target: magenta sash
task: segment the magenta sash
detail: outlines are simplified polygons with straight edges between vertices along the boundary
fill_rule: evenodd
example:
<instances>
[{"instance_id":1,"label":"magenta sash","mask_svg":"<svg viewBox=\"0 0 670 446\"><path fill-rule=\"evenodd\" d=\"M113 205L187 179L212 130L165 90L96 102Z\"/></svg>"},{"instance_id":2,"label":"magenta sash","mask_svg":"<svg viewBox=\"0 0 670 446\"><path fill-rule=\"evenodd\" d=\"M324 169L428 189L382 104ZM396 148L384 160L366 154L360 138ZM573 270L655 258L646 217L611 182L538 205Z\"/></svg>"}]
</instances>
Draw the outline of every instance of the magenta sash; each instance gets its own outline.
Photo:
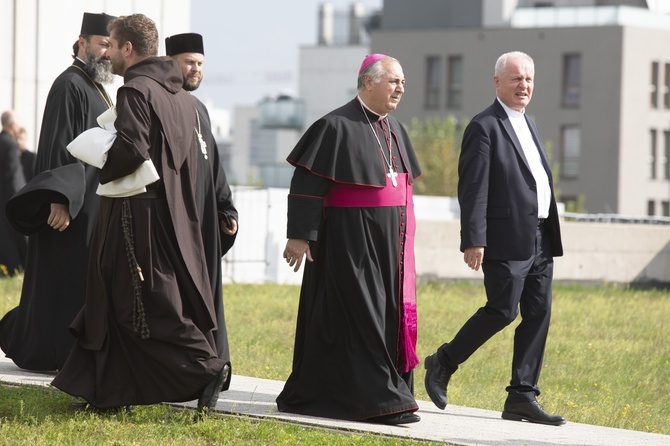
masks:
<instances>
[{"instance_id":1,"label":"magenta sash","mask_svg":"<svg viewBox=\"0 0 670 446\"><path fill-rule=\"evenodd\" d=\"M331 188L324 200L324 207L383 207L404 206L406 213L406 227L401 224L400 250L403 256L399 259L402 280L400 284L402 309L402 321L399 325L399 334L398 359L402 372L408 372L416 367L420 362L416 353L417 333L416 278L414 251L414 243L416 227L413 200L413 189L407 173L399 173L397 177L398 187L393 187L390 177L386 179L386 187L375 187L336 183ZM401 240L404 231L404 242Z\"/></svg>"}]
</instances>

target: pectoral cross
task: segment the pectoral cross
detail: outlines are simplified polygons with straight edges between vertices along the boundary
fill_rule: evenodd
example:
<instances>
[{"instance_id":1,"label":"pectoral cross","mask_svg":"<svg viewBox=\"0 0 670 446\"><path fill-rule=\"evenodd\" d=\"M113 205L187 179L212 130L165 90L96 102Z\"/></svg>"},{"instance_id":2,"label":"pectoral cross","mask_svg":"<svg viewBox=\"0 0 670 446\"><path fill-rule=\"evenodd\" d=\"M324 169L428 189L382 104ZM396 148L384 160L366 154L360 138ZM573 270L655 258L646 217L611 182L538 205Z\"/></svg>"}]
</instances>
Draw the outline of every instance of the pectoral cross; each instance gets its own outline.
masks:
<instances>
[{"instance_id":1,"label":"pectoral cross","mask_svg":"<svg viewBox=\"0 0 670 446\"><path fill-rule=\"evenodd\" d=\"M198 140L200 147L205 159L208 159L207 150L207 145L202 136L201 133L198 132L197 134Z\"/></svg>"},{"instance_id":2,"label":"pectoral cross","mask_svg":"<svg viewBox=\"0 0 670 446\"><path fill-rule=\"evenodd\" d=\"M201 150L205 159L208 159L207 149L207 145L202 136L200 124L199 114L196 109L197 127L198 128L194 127Z\"/></svg>"},{"instance_id":3,"label":"pectoral cross","mask_svg":"<svg viewBox=\"0 0 670 446\"><path fill-rule=\"evenodd\" d=\"M397 172L393 170L392 166L388 166L389 169L388 172L386 176L391 179L392 183L394 187L397 187L397 179L398 174Z\"/></svg>"}]
</instances>

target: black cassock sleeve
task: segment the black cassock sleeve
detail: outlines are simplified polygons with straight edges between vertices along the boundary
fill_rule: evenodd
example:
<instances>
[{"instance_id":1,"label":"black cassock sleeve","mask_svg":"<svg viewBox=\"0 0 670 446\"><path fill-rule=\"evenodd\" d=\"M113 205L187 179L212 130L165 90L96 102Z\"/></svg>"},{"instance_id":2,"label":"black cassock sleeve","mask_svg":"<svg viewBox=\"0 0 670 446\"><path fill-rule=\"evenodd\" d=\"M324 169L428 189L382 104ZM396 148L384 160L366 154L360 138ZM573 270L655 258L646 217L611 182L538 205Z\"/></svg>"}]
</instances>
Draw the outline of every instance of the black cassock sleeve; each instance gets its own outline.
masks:
<instances>
[{"instance_id":1,"label":"black cassock sleeve","mask_svg":"<svg viewBox=\"0 0 670 446\"><path fill-rule=\"evenodd\" d=\"M288 213L287 238L313 241L317 240L319 226L323 216L323 208L324 198L330 189L332 181L319 175L315 175L305 168L299 166L295 169L291 184L288 200Z\"/></svg>"}]
</instances>

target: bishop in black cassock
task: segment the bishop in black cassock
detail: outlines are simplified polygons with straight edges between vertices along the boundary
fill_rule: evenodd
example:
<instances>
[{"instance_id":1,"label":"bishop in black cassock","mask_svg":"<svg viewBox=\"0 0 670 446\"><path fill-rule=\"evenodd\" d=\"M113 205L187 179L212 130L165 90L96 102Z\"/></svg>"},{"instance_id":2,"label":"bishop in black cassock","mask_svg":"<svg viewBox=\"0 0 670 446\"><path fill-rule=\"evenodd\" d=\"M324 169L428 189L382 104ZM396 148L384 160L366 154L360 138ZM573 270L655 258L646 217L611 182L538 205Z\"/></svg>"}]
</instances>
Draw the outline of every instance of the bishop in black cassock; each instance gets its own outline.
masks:
<instances>
[{"instance_id":1,"label":"bishop in black cassock","mask_svg":"<svg viewBox=\"0 0 670 446\"><path fill-rule=\"evenodd\" d=\"M421 172L409 138L401 124L387 113L396 108L404 90L404 75L398 62L390 57L376 54L366 57L359 74L358 97L320 119L309 128L288 157L295 170L288 199L288 242L283 256L297 270L305 255L307 259L301 288L292 372L276 402L280 411L333 418L399 424L419 421L417 404L413 396L413 370L419 362L415 351L417 330L413 242L414 234L414 214L412 200L412 184Z\"/></svg>"}]
</instances>

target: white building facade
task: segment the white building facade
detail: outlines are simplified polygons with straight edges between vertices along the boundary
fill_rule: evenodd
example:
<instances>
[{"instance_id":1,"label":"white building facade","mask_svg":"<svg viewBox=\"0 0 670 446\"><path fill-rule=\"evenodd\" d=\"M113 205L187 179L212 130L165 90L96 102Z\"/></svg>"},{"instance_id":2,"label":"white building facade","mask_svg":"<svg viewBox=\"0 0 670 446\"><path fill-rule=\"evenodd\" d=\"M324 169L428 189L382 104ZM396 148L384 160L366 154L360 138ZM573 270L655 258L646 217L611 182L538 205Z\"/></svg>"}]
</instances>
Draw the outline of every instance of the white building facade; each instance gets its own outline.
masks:
<instances>
[{"instance_id":1,"label":"white building facade","mask_svg":"<svg viewBox=\"0 0 670 446\"><path fill-rule=\"evenodd\" d=\"M116 16L141 12L156 22L160 38L159 54L164 54L164 36L190 31L191 0L146 0L139 2L132 0L69 0L65 2L30 0L1 0L0 5L0 58L3 62L0 66L0 110L14 109L20 122L26 129L30 148L36 147L46 98L55 78L72 63L72 47L79 35L84 12L105 13ZM108 90L112 98L123 80L119 79Z\"/></svg>"}]
</instances>

